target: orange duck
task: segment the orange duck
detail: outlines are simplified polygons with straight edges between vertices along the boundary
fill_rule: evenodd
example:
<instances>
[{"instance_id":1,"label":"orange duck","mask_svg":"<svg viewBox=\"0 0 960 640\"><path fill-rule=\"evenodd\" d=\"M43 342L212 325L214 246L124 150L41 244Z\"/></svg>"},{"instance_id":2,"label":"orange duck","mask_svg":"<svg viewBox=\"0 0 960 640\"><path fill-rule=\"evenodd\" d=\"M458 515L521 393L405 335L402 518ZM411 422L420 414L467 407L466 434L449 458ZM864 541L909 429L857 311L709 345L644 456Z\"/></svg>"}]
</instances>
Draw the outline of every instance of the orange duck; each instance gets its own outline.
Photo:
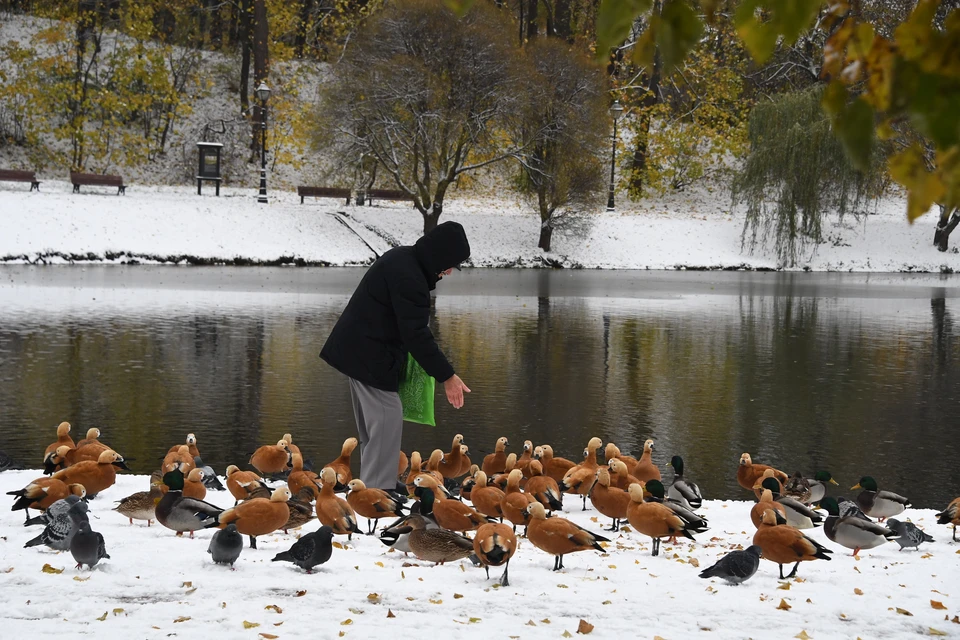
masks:
<instances>
[{"instance_id":1,"label":"orange duck","mask_svg":"<svg viewBox=\"0 0 960 640\"><path fill-rule=\"evenodd\" d=\"M225 472L227 483L227 489L235 499L235 505L241 501L246 500L249 496L251 490L255 487L264 485L263 479L257 474L251 471L242 471L235 465L229 465Z\"/></svg>"},{"instance_id":2,"label":"orange duck","mask_svg":"<svg viewBox=\"0 0 960 640\"><path fill-rule=\"evenodd\" d=\"M168 450L168 454L174 453L178 452L181 446L188 446L188 453L191 458L201 456L197 447L197 440L195 434L189 433L186 437L185 445L174 445Z\"/></svg>"},{"instance_id":3,"label":"orange duck","mask_svg":"<svg viewBox=\"0 0 960 640\"><path fill-rule=\"evenodd\" d=\"M612 518L613 522L609 531L616 532L620 530L620 520L627 520L627 509L631 501L630 495L625 491L611 485L611 480L609 470L600 466L597 472L597 479L590 496L592 504L604 516Z\"/></svg>"},{"instance_id":4,"label":"orange duck","mask_svg":"<svg viewBox=\"0 0 960 640\"><path fill-rule=\"evenodd\" d=\"M176 466L186 477L196 466L193 458L190 454L189 445L183 445L177 445L170 451L164 457L161 469L162 473L166 473L173 470Z\"/></svg>"},{"instance_id":5,"label":"orange duck","mask_svg":"<svg viewBox=\"0 0 960 640\"><path fill-rule=\"evenodd\" d=\"M293 444L292 439L292 435L289 433L285 433L282 438L291 454L303 454L297 445Z\"/></svg>"},{"instance_id":6,"label":"orange duck","mask_svg":"<svg viewBox=\"0 0 960 640\"><path fill-rule=\"evenodd\" d=\"M586 510L586 498L596 481L596 471L599 467L597 460L596 452L602 445L601 439L593 436L584 452L585 459L581 464L571 468L559 484L563 492L581 495L583 502L582 510Z\"/></svg>"},{"instance_id":7,"label":"orange duck","mask_svg":"<svg viewBox=\"0 0 960 640\"><path fill-rule=\"evenodd\" d=\"M488 455L483 458L482 464L481 468L487 477L491 477L495 474L504 472L507 458L506 449L509 443L508 438L504 437L500 437L497 441L495 447L495 452Z\"/></svg>"},{"instance_id":8,"label":"orange duck","mask_svg":"<svg viewBox=\"0 0 960 640\"><path fill-rule=\"evenodd\" d=\"M410 464L407 454L406 454L401 450L399 455L398 466L398 480L402 478Z\"/></svg>"},{"instance_id":9,"label":"orange duck","mask_svg":"<svg viewBox=\"0 0 960 640\"><path fill-rule=\"evenodd\" d=\"M460 470L456 477L462 476L470 471L471 467L474 466L469 456L469 446L462 444L460 448L461 450L461 461Z\"/></svg>"},{"instance_id":10,"label":"orange duck","mask_svg":"<svg viewBox=\"0 0 960 640\"><path fill-rule=\"evenodd\" d=\"M805 561L812 561L817 559L832 560L828 554L833 552L807 537L799 530L785 524L778 524L777 515L772 509L768 509L763 513L761 524L753 538L753 544L761 547L763 558L778 564L780 572L780 579L789 579L796 575L800 562ZM783 576L783 565L791 562L795 562L793 569L787 576Z\"/></svg>"},{"instance_id":11,"label":"orange duck","mask_svg":"<svg viewBox=\"0 0 960 640\"><path fill-rule=\"evenodd\" d=\"M562 510L562 493L557 482L548 476L543 474L543 468L541 462L535 459L530 462L529 471L530 476L524 488L524 492L533 497L544 506L547 511L557 511Z\"/></svg>"},{"instance_id":12,"label":"orange duck","mask_svg":"<svg viewBox=\"0 0 960 640\"><path fill-rule=\"evenodd\" d=\"M752 491L767 469L772 469L774 473L774 477L781 483L787 482L789 478L785 473L767 465L759 464L754 464L749 453L742 453L737 472L737 479L740 486L747 490Z\"/></svg>"},{"instance_id":13,"label":"orange duck","mask_svg":"<svg viewBox=\"0 0 960 640\"><path fill-rule=\"evenodd\" d=\"M632 484L629 488L629 494L631 501L627 508L627 519L632 528L639 533L652 538L652 556L658 556L662 538L673 538L679 535L694 540L686 522L671 509L662 503L654 501L644 502L644 486L640 484Z\"/></svg>"},{"instance_id":14,"label":"orange duck","mask_svg":"<svg viewBox=\"0 0 960 640\"><path fill-rule=\"evenodd\" d=\"M75 450L70 452L67 457L68 463L73 464L85 461L97 461L101 453L111 449L105 444L99 441L100 430L96 428L92 428L88 430L86 438L77 443Z\"/></svg>"},{"instance_id":15,"label":"orange duck","mask_svg":"<svg viewBox=\"0 0 960 640\"><path fill-rule=\"evenodd\" d=\"M762 475L753 486L753 490L758 500L760 499L764 491L763 483L767 478L772 478L779 488L778 491L778 495L783 495L783 484L776 477L775 469L769 468L764 471ZM762 518L762 511L760 515Z\"/></svg>"},{"instance_id":16,"label":"orange duck","mask_svg":"<svg viewBox=\"0 0 960 640\"><path fill-rule=\"evenodd\" d=\"M257 549L256 536L266 535L283 528L289 519L290 513L287 502L291 496L289 489L285 486L281 486L274 491L269 499L265 498L255 498L242 502L234 507L223 511L216 520L221 530L233 522L239 532L249 536L251 549Z\"/></svg>"},{"instance_id":17,"label":"orange duck","mask_svg":"<svg viewBox=\"0 0 960 640\"><path fill-rule=\"evenodd\" d=\"M522 452L518 459L515 467L521 471L524 477L529 477L529 473L528 469L530 463L533 459L533 451L534 449L532 441L526 440L523 445Z\"/></svg>"},{"instance_id":18,"label":"orange duck","mask_svg":"<svg viewBox=\"0 0 960 640\"><path fill-rule=\"evenodd\" d=\"M46 459L50 454L55 452L61 446L66 446L71 449L75 449L76 446L72 438L69 434L72 426L67 422L61 422L57 428L57 440L49 445L44 452L44 459Z\"/></svg>"},{"instance_id":19,"label":"orange duck","mask_svg":"<svg viewBox=\"0 0 960 640\"><path fill-rule=\"evenodd\" d=\"M628 472L642 482L646 482L652 480L661 480L661 473L659 468L652 462L652 453L654 446L654 441L651 439L647 439L644 444L643 454L631 473L628 465Z\"/></svg>"},{"instance_id":20,"label":"orange duck","mask_svg":"<svg viewBox=\"0 0 960 640\"><path fill-rule=\"evenodd\" d=\"M283 474L290 468L292 456L284 440L280 440L274 445L266 445L262 446L256 450L249 460L249 464L256 468L260 473L265 475L274 474Z\"/></svg>"},{"instance_id":21,"label":"orange duck","mask_svg":"<svg viewBox=\"0 0 960 640\"><path fill-rule=\"evenodd\" d=\"M358 446L359 442L357 438L353 437L346 439L343 443L340 456L326 466L328 468L332 468L336 474L336 484L335 491L345 491L347 485L353 478L351 468L351 457L353 452Z\"/></svg>"},{"instance_id":22,"label":"orange duck","mask_svg":"<svg viewBox=\"0 0 960 640\"><path fill-rule=\"evenodd\" d=\"M292 470L287 479L287 485L293 495L297 496L302 488L311 486L316 487L319 477L315 472L303 470L303 462L301 453L291 453L292 463Z\"/></svg>"},{"instance_id":23,"label":"orange duck","mask_svg":"<svg viewBox=\"0 0 960 640\"><path fill-rule=\"evenodd\" d=\"M97 461L83 461L55 473L52 477L61 481L66 484L77 483L85 487L88 499L93 499L97 494L113 485L116 479L116 468L127 469L122 457L117 453L111 450L107 450L102 453Z\"/></svg>"},{"instance_id":24,"label":"orange duck","mask_svg":"<svg viewBox=\"0 0 960 640\"><path fill-rule=\"evenodd\" d=\"M605 458L608 466L613 459L622 461L626 466L628 474L633 475L633 472L639 463L637 459L631 456L623 455L618 446L611 442L605 446Z\"/></svg>"},{"instance_id":25,"label":"orange duck","mask_svg":"<svg viewBox=\"0 0 960 640\"><path fill-rule=\"evenodd\" d=\"M487 475L482 471L477 471L475 478L475 485L470 493L470 499L475 509L482 514L490 518L498 518L502 519L503 515L501 507L501 502L505 494L500 488L494 485L489 485L487 481Z\"/></svg>"},{"instance_id":26,"label":"orange duck","mask_svg":"<svg viewBox=\"0 0 960 640\"><path fill-rule=\"evenodd\" d=\"M762 489L759 501L751 508L750 518L757 530L761 527L763 515L766 510L773 510L779 513L783 518L783 522L786 523L786 511L784 506L774 500L771 489Z\"/></svg>"},{"instance_id":27,"label":"orange duck","mask_svg":"<svg viewBox=\"0 0 960 640\"><path fill-rule=\"evenodd\" d=\"M480 471L479 466L475 464L470 467L467 474L461 482L460 491L460 495L462 499L472 500L472 490L476 484L476 474Z\"/></svg>"},{"instance_id":28,"label":"orange duck","mask_svg":"<svg viewBox=\"0 0 960 640\"><path fill-rule=\"evenodd\" d=\"M530 519L526 530L527 537L532 544L543 551L555 556L553 571L563 570L563 556L571 553L593 549L604 552L600 542L610 542L606 538L588 531L570 521L560 517L547 518L543 505L538 502L533 502L526 508Z\"/></svg>"},{"instance_id":29,"label":"orange duck","mask_svg":"<svg viewBox=\"0 0 960 640\"><path fill-rule=\"evenodd\" d=\"M422 474L414 481L417 486L415 493L420 500L420 515L426 517L432 513L437 523L441 528L453 531L463 532L475 530L489 521L486 517L467 505L455 499L448 499L435 479Z\"/></svg>"},{"instance_id":30,"label":"orange duck","mask_svg":"<svg viewBox=\"0 0 960 640\"><path fill-rule=\"evenodd\" d=\"M29 521L29 509L44 511L55 502L72 494L71 486L58 479L43 477L34 480L22 489L6 493L16 498L11 511L25 510L25 519Z\"/></svg>"},{"instance_id":31,"label":"orange duck","mask_svg":"<svg viewBox=\"0 0 960 640\"><path fill-rule=\"evenodd\" d=\"M348 504L356 513L368 519L368 535L372 535L379 520L384 517L391 517L395 518L403 515L401 502L380 488L367 488L361 480L353 479L348 484L349 492L346 498Z\"/></svg>"},{"instance_id":32,"label":"orange duck","mask_svg":"<svg viewBox=\"0 0 960 640\"><path fill-rule=\"evenodd\" d=\"M516 525L528 526L529 516L526 507L537 500L532 496L522 492L520 488L520 481L523 476L522 472L518 467L510 472L505 492L500 504L503 517L515 525L512 530L516 531Z\"/></svg>"},{"instance_id":33,"label":"orange duck","mask_svg":"<svg viewBox=\"0 0 960 640\"><path fill-rule=\"evenodd\" d=\"M44 475L51 475L60 470L67 468L70 464L69 458L76 449L66 445L62 445L53 452L46 454L44 460Z\"/></svg>"},{"instance_id":34,"label":"orange duck","mask_svg":"<svg viewBox=\"0 0 960 640\"><path fill-rule=\"evenodd\" d=\"M535 449L535 456L540 460L544 470L545 475L549 476L559 483L562 481L566 473L577 464L563 457L555 457L551 445L541 445Z\"/></svg>"},{"instance_id":35,"label":"orange duck","mask_svg":"<svg viewBox=\"0 0 960 640\"><path fill-rule=\"evenodd\" d=\"M516 453L510 453L507 457L505 465L505 472L497 474L490 479L491 482L502 490L505 490L509 474L515 467L517 462L517 457Z\"/></svg>"},{"instance_id":36,"label":"orange duck","mask_svg":"<svg viewBox=\"0 0 960 640\"><path fill-rule=\"evenodd\" d=\"M504 587L509 586L508 577L509 562L515 553L517 546L517 538L507 525L496 523L488 523L479 528L473 542L475 554L485 569L487 578L489 580L489 566L504 566L504 572L500 579L500 585Z\"/></svg>"},{"instance_id":37,"label":"orange duck","mask_svg":"<svg viewBox=\"0 0 960 640\"><path fill-rule=\"evenodd\" d=\"M76 449L89 444L98 444L99 440L98 439L101 433L98 428L89 428L86 433L85 438L76 443Z\"/></svg>"},{"instance_id":38,"label":"orange duck","mask_svg":"<svg viewBox=\"0 0 960 640\"><path fill-rule=\"evenodd\" d=\"M443 455L437 469L443 477L452 479L458 477L462 462L462 453L461 446L463 439L462 434L456 434L453 439L452 443L451 450L448 454Z\"/></svg>"},{"instance_id":39,"label":"orange duck","mask_svg":"<svg viewBox=\"0 0 960 640\"><path fill-rule=\"evenodd\" d=\"M334 489L337 484L337 472L331 467L324 467L321 472L321 488L316 500L315 508L318 520L324 525L329 526L335 535L348 535L348 540L352 540L352 533L362 533L357 524L356 513L346 500L334 494Z\"/></svg>"},{"instance_id":40,"label":"orange duck","mask_svg":"<svg viewBox=\"0 0 960 640\"><path fill-rule=\"evenodd\" d=\"M642 481L629 473L627 465L622 460L615 458L610 461L609 468L610 486L626 491L629 489L630 484L637 484Z\"/></svg>"}]
</instances>

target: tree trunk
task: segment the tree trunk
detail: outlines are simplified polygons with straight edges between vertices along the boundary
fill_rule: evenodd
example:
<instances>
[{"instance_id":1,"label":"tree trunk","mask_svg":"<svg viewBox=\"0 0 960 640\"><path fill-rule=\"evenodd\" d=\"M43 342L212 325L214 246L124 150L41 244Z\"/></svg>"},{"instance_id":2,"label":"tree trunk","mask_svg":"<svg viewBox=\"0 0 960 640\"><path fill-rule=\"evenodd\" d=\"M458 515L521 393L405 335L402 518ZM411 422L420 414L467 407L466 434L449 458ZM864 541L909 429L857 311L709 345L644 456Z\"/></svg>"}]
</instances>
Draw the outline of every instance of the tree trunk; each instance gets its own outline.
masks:
<instances>
[{"instance_id":1,"label":"tree trunk","mask_svg":"<svg viewBox=\"0 0 960 640\"><path fill-rule=\"evenodd\" d=\"M545 252L551 251L552 226L552 215L554 211L550 208L547 202L547 188L544 180L540 185L538 189L538 206L540 213L541 223L538 247Z\"/></svg>"},{"instance_id":2,"label":"tree trunk","mask_svg":"<svg viewBox=\"0 0 960 640\"><path fill-rule=\"evenodd\" d=\"M250 0L241 0L239 7L239 18L238 37L241 47L240 88L239 86L241 112L244 117L249 117L249 89L251 34L251 11Z\"/></svg>"},{"instance_id":3,"label":"tree trunk","mask_svg":"<svg viewBox=\"0 0 960 640\"><path fill-rule=\"evenodd\" d=\"M551 13L552 17L553 30L551 34L559 38L563 38L569 42L573 43L573 35L571 21L571 12L570 8L571 0L554 0L553 9Z\"/></svg>"},{"instance_id":4,"label":"tree trunk","mask_svg":"<svg viewBox=\"0 0 960 640\"><path fill-rule=\"evenodd\" d=\"M538 248L542 249L545 252L551 252L552 227L549 220L542 222L540 230L540 235L538 244Z\"/></svg>"},{"instance_id":5,"label":"tree trunk","mask_svg":"<svg viewBox=\"0 0 960 640\"><path fill-rule=\"evenodd\" d=\"M960 210L942 207L941 219L938 221L937 228L935 232L935 244L940 252L946 252L949 248L949 237L952 232L960 223ZM949 222L946 221L949 217Z\"/></svg>"},{"instance_id":6,"label":"tree trunk","mask_svg":"<svg viewBox=\"0 0 960 640\"><path fill-rule=\"evenodd\" d=\"M423 233L425 234L433 230L437 225L442 212L442 202L437 202L435 201L429 213L423 214L424 223L423 226Z\"/></svg>"},{"instance_id":7,"label":"tree trunk","mask_svg":"<svg viewBox=\"0 0 960 640\"><path fill-rule=\"evenodd\" d=\"M527 21L526 31L527 33L527 40L531 41L537 38L538 34L538 14L539 0L528 0Z\"/></svg>"},{"instance_id":8,"label":"tree trunk","mask_svg":"<svg viewBox=\"0 0 960 640\"><path fill-rule=\"evenodd\" d=\"M309 27L310 18L313 10L314 0L301 0L301 9L298 21L297 32L295 42L295 53L298 58L303 58L305 53L306 38Z\"/></svg>"},{"instance_id":9,"label":"tree trunk","mask_svg":"<svg viewBox=\"0 0 960 640\"><path fill-rule=\"evenodd\" d=\"M661 59L659 48L654 50L654 59L648 82L647 92L641 103L638 124L635 139L635 148L629 180L629 190L632 195L637 196L642 195L644 179L648 160L648 148L650 121L650 109L660 101ZM659 13L661 7L659 0L654 4L654 12Z\"/></svg>"}]
</instances>

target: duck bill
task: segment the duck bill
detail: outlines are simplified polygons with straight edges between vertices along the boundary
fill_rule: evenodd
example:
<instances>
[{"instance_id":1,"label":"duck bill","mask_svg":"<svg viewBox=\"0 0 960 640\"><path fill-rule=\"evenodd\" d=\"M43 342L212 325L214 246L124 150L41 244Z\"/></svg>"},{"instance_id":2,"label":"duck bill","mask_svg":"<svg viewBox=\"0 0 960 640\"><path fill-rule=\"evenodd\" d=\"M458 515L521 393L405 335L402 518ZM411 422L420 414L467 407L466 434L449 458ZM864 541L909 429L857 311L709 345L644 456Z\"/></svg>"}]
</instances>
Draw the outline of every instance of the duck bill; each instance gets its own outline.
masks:
<instances>
[{"instance_id":1,"label":"duck bill","mask_svg":"<svg viewBox=\"0 0 960 640\"><path fill-rule=\"evenodd\" d=\"M124 460L118 460L113 463L114 465L115 466L121 469L130 471L130 469L126 464Z\"/></svg>"},{"instance_id":2,"label":"duck bill","mask_svg":"<svg viewBox=\"0 0 960 640\"><path fill-rule=\"evenodd\" d=\"M832 484L836 486L839 486L839 483L835 480L832 478L828 481Z\"/></svg>"},{"instance_id":3,"label":"duck bill","mask_svg":"<svg viewBox=\"0 0 960 640\"><path fill-rule=\"evenodd\" d=\"M860 489L862 488L860 484L859 483L850 488L852 489L850 490L855 490Z\"/></svg>"}]
</instances>

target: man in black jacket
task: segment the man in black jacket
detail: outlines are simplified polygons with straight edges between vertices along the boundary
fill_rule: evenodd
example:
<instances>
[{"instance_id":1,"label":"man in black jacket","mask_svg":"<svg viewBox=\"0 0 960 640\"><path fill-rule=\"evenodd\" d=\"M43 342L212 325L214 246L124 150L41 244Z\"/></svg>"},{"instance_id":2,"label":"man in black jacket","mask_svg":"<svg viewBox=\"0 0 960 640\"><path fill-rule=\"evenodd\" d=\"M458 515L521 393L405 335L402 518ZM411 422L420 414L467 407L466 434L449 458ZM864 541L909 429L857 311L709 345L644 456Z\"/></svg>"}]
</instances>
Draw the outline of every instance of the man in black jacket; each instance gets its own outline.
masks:
<instances>
[{"instance_id":1,"label":"man in black jacket","mask_svg":"<svg viewBox=\"0 0 960 640\"><path fill-rule=\"evenodd\" d=\"M462 225L446 221L418 240L414 246L402 246L389 250L371 266L361 281L322 349L320 357L348 377L361 448L361 479L368 487L397 490L397 468L399 459L403 419L398 390L400 374L409 352L429 375L442 382L448 401L457 409L463 406L465 393L470 391L454 370L436 343L429 327L430 292L444 275L448 275L470 256L470 248Z\"/></svg>"}]
</instances>

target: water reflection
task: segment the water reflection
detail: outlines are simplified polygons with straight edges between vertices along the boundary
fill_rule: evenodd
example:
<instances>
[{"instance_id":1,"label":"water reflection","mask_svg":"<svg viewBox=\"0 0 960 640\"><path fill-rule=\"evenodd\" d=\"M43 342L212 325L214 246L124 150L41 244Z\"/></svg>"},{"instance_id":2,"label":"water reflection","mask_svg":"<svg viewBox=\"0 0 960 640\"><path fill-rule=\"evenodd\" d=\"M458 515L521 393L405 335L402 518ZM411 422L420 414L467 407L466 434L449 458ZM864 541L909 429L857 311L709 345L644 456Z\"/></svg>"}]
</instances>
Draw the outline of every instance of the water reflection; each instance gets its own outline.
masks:
<instances>
[{"instance_id":1,"label":"water reflection","mask_svg":"<svg viewBox=\"0 0 960 640\"><path fill-rule=\"evenodd\" d=\"M506 434L517 447L524 439L552 443L557 451L575 458L593 434L635 453L646 438L655 438L657 463L683 454L690 474L710 497L746 497L734 481L736 461L743 450L786 471L828 469L848 488L866 473L924 506L943 506L960 484L957 381L954 321L958 292L952 280L889 276L818 276L807 274L630 274L482 271L445 281L431 319L436 335L473 391L462 411L438 404L438 429L406 425L405 449L448 448L455 432L463 433L475 459L490 451L497 437ZM169 446L195 431L205 458L218 467L244 462L255 447L288 432L318 464L337 456L340 444L354 429L345 381L316 357L360 273L355 270L185 269L46 269L0 268L0 323L0 449L34 465L63 418L80 430L99 425L106 440L134 461L133 469L149 472Z\"/></svg>"}]
</instances>

